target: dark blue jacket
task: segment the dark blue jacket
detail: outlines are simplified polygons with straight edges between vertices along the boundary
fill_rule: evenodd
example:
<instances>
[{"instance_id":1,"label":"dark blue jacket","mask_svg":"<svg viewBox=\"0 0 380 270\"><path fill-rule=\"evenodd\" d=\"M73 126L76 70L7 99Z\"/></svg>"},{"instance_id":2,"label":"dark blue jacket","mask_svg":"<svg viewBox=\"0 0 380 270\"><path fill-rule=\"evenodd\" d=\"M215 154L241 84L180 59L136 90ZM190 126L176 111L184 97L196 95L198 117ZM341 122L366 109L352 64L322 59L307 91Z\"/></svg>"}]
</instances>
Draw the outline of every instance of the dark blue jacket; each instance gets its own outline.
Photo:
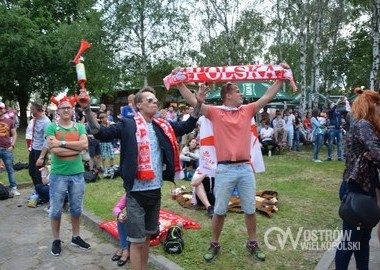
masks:
<instances>
[{"instance_id":1,"label":"dark blue jacket","mask_svg":"<svg viewBox=\"0 0 380 270\"><path fill-rule=\"evenodd\" d=\"M136 175L138 163L138 152L136 136L136 124L134 119L124 118L115 125L113 125L106 127L101 127L99 133L94 135L98 140L120 139L120 173L124 183L124 187L127 192L133 188L134 180ZM163 172L163 180L174 182L174 177L175 173L174 166L174 152L170 141L161 128L153 121L153 127L156 133L161 150L163 154L163 163L165 164ZM190 118L186 121L170 123L177 137L191 132L195 128L198 118L188 117Z\"/></svg>"},{"instance_id":2,"label":"dark blue jacket","mask_svg":"<svg viewBox=\"0 0 380 270\"><path fill-rule=\"evenodd\" d=\"M342 115L348 112L345 110L337 110L337 105L335 105L328 111L329 119L329 126L327 126L332 128L332 127L337 129L341 128L342 120Z\"/></svg>"}]
</instances>

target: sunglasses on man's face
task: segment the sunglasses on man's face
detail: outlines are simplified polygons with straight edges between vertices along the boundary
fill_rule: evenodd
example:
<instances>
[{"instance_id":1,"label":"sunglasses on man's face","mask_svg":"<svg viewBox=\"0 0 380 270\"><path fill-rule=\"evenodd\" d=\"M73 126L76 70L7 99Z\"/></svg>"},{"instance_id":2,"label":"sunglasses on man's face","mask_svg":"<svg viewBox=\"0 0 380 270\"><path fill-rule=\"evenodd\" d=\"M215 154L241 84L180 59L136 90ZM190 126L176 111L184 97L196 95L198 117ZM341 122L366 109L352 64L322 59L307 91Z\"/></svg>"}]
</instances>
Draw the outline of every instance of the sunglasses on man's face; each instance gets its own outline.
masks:
<instances>
[{"instance_id":1,"label":"sunglasses on man's face","mask_svg":"<svg viewBox=\"0 0 380 270\"><path fill-rule=\"evenodd\" d=\"M149 103L154 103L152 102L158 103L158 99L154 97L149 97L146 99L148 102Z\"/></svg>"},{"instance_id":2,"label":"sunglasses on man's face","mask_svg":"<svg viewBox=\"0 0 380 270\"><path fill-rule=\"evenodd\" d=\"M71 107L60 107L59 109L63 111L66 110L70 110L73 108Z\"/></svg>"}]
</instances>

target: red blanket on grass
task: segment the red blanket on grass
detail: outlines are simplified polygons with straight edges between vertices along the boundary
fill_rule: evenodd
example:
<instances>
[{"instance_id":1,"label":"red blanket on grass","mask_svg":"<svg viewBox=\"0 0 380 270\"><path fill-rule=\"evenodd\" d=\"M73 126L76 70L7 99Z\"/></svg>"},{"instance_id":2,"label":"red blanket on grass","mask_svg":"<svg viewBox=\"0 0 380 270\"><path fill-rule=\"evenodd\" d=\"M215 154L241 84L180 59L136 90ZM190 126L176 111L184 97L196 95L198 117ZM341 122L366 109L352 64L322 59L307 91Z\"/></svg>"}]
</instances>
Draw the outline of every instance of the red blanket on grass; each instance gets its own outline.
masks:
<instances>
[{"instance_id":1,"label":"red blanket on grass","mask_svg":"<svg viewBox=\"0 0 380 270\"><path fill-rule=\"evenodd\" d=\"M176 213L161 209L160 212L159 222L160 224L160 232L156 238L150 240L150 246L155 246L160 243L160 239L164 239L169 228L174 225L181 224L183 225L184 229L199 229L202 227L198 223L188 218L177 215ZM117 223L114 219L109 221L106 221L99 224L100 228L105 230L113 236L118 239L119 239L117 228Z\"/></svg>"}]
</instances>

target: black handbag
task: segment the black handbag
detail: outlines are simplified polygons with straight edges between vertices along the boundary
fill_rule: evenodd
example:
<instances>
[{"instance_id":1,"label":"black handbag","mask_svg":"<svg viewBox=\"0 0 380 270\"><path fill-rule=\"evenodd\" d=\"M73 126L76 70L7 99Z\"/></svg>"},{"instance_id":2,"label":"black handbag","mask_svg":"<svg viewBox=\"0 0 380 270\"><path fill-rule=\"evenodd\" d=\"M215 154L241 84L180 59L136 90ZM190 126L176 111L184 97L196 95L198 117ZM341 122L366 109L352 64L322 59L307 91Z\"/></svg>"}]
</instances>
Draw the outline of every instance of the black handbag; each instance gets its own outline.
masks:
<instances>
[{"instance_id":1,"label":"black handbag","mask_svg":"<svg viewBox=\"0 0 380 270\"><path fill-rule=\"evenodd\" d=\"M378 207L376 197L374 197L361 193L347 192L343 199L339 208L339 215L343 221L353 226L370 229L377 225L380 219L380 208Z\"/></svg>"}]
</instances>

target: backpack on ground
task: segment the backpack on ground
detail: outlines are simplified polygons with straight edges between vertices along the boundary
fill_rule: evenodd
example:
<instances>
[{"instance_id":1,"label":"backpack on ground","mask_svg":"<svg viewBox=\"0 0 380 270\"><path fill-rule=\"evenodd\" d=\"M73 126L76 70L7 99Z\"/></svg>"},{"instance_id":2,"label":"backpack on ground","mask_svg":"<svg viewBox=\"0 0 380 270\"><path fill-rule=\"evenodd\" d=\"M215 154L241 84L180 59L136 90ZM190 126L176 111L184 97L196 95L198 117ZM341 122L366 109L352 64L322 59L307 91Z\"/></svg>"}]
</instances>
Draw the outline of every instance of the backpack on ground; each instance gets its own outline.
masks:
<instances>
[{"instance_id":1,"label":"backpack on ground","mask_svg":"<svg viewBox=\"0 0 380 270\"><path fill-rule=\"evenodd\" d=\"M179 226L171 226L168 231L165 239L163 243L164 250L168 253L171 254L181 254L184 248L183 232L183 228Z\"/></svg>"},{"instance_id":2,"label":"backpack on ground","mask_svg":"<svg viewBox=\"0 0 380 270\"><path fill-rule=\"evenodd\" d=\"M29 168L29 164L27 163L17 162L17 163L13 165L14 170L18 171L23 169L27 169Z\"/></svg>"},{"instance_id":3,"label":"backpack on ground","mask_svg":"<svg viewBox=\"0 0 380 270\"><path fill-rule=\"evenodd\" d=\"M0 184L0 200L5 200L12 197L11 195L10 197L10 194L6 186L4 186L1 182Z\"/></svg>"},{"instance_id":4,"label":"backpack on ground","mask_svg":"<svg viewBox=\"0 0 380 270\"><path fill-rule=\"evenodd\" d=\"M99 177L97 172L93 170L91 171L85 171L83 177L84 175L84 179L86 183L95 182L96 182L96 181Z\"/></svg>"}]
</instances>

